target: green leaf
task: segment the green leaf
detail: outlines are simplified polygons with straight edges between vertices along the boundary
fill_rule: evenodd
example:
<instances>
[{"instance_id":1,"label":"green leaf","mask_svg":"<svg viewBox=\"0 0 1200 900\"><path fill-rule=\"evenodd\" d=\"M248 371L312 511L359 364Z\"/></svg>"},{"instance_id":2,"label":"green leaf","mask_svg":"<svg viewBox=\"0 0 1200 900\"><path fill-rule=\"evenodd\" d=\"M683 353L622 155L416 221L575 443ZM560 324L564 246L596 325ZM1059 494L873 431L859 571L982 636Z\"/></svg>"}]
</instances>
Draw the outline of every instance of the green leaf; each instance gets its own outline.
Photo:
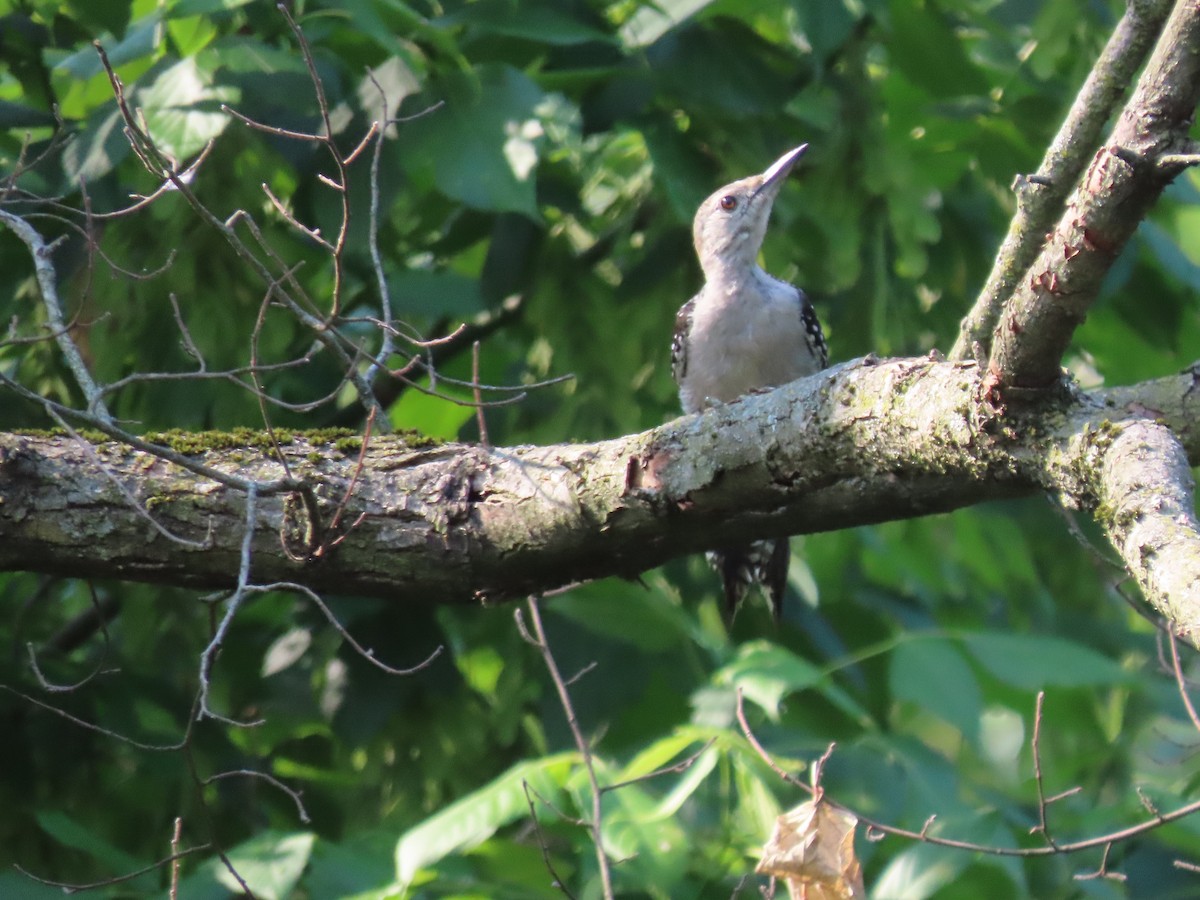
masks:
<instances>
[{"instance_id":1,"label":"green leaf","mask_svg":"<svg viewBox=\"0 0 1200 900\"><path fill-rule=\"evenodd\" d=\"M956 727L969 739L978 740L979 718L982 711L982 695L974 673L957 648L949 640L916 638L900 644L892 655L889 676L890 688L895 698L916 704Z\"/></svg>"},{"instance_id":2,"label":"green leaf","mask_svg":"<svg viewBox=\"0 0 1200 900\"><path fill-rule=\"evenodd\" d=\"M714 0L661 0L655 3L640 4L636 12L620 29L620 36L627 49L638 48L647 46L712 3Z\"/></svg>"},{"instance_id":3,"label":"green leaf","mask_svg":"<svg viewBox=\"0 0 1200 900\"><path fill-rule=\"evenodd\" d=\"M1016 687L1033 690L1053 685L1065 687L1121 683L1129 680L1131 675L1110 659L1083 645L1058 637L1038 635L1017 635L997 632L966 635L961 639L964 645L987 671L999 680Z\"/></svg>"},{"instance_id":4,"label":"green leaf","mask_svg":"<svg viewBox=\"0 0 1200 900\"><path fill-rule=\"evenodd\" d=\"M50 127L57 122L51 113L29 107L22 104L5 100L0 100L0 129Z\"/></svg>"},{"instance_id":5,"label":"green leaf","mask_svg":"<svg viewBox=\"0 0 1200 900\"><path fill-rule=\"evenodd\" d=\"M207 16L222 12L228 12L255 2L255 0L178 0L169 10L168 15L173 18L185 17L202 15Z\"/></svg>"},{"instance_id":6,"label":"green leaf","mask_svg":"<svg viewBox=\"0 0 1200 900\"><path fill-rule=\"evenodd\" d=\"M905 0L892 0L889 5L891 37L887 45L890 59L908 78L933 96L941 98L986 93L988 85L981 71L967 56L963 42L947 22L947 17L936 5Z\"/></svg>"},{"instance_id":7,"label":"green leaf","mask_svg":"<svg viewBox=\"0 0 1200 900\"><path fill-rule=\"evenodd\" d=\"M960 883L960 878L969 866L980 864L981 858L977 855L924 843L917 843L900 851L882 871L871 889L871 896L880 900L922 900L927 897L939 896L942 889ZM1011 848L1016 846L1011 830L999 815L991 813L973 818L948 817L937 821L932 830L933 835L978 843L984 846ZM983 896L994 897L1031 896L1024 884L1020 861L1010 857L983 857L987 862L987 876L991 890ZM976 896L976 892L949 894L954 897Z\"/></svg>"},{"instance_id":8,"label":"green leaf","mask_svg":"<svg viewBox=\"0 0 1200 900\"><path fill-rule=\"evenodd\" d=\"M556 600L553 607L555 614L566 616L599 637L633 645L648 653L660 653L687 643L694 635L696 622L669 596L669 586L656 579L649 584L649 594L636 603L631 603L629 597L614 591L606 584L585 585Z\"/></svg>"},{"instance_id":9,"label":"green leaf","mask_svg":"<svg viewBox=\"0 0 1200 900\"><path fill-rule=\"evenodd\" d=\"M234 87L213 84L212 72L195 58L187 58L166 69L146 89L137 91L137 103L144 109L148 131L159 147L181 161L198 152L206 143L220 134L228 124L230 116L219 108L222 103L235 104L241 93Z\"/></svg>"},{"instance_id":10,"label":"green leaf","mask_svg":"<svg viewBox=\"0 0 1200 900\"><path fill-rule=\"evenodd\" d=\"M683 728L655 741L644 748L614 776L616 781L626 781L642 777L654 771L666 767L679 758L685 756L687 751L708 740L709 735L719 736L720 732L710 732L693 728Z\"/></svg>"},{"instance_id":11,"label":"green leaf","mask_svg":"<svg viewBox=\"0 0 1200 900\"><path fill-rule=\"evenodd\" d=\"M431 93L445 105L404 126L399 135L401 165L420 183L433 185L442 193L476 209L519 212L537 219L534 176L538 161L537 141L543 131L535 110L543 95L537 85L520 71L504 65L486 65L471 73L454 73L431 84Z\"/></svg>"},{"instance_id":12,"label":"green leaf","mask_svg":"<svg viewBox=\"0 0 1200 900\"><path fill-rule=\"evenodd\" d=\"M27 876L17 872L0 872L0 897L11 898L15 900L62 900L64 894L62 889L37 883Z\"/></svg>"},{"instance_id":13,"label":"green leaf","mask_svg":"<svg viewBox=\"0 0 1200 900\"><path fill-rule=\"evenodd\" d=\"M80 822L59 811L48 811L36 813L37 824L59 844L85 852L103 864L112 875L120 875L143 868L146 863L118 848ZM147 875L137 879L137 883L153 884L153 876Z\"/></svg>"},{"instance_id":14,"label":"green leaf","mask_svg":"<svg viewBox=\"0 0 1200 900\"><path fill-rule=\"evenodd\" d=\"M110 39L100 38L112 67L117 68L130 62L144 58L154 53L161 37L161 16L157 11L142 18L127 31L122 39L114 42ZM54 66L55 72L65 73L76 80L87 80L103 72L103 66L95 48L87 45L58 61Z\"/></svg>"},{"instance_id":15,"label":"green leaf","mask_svg":"<svg viewBox=\"0 0 1200 900\"><path fill-rule=\"evenodd\" d=\"M66 7L81 24L96 31L106 31L118 37L122 36L130 20L132 0L68 0Z\"/></svg>"},{"instance_id":16,"label":"green leaf","mask_svg":"<svg viewBox=\"0 0 1200 900\"><path fill-rule=\"evenodd\" d=\"M398 402L389 409L389 418L397 429L416 429L423 435L434 439L449 440L456 439L464 425L475 416L475 410L467 403L458 403L414 389L406 391Z\"/></svg>"},{"instance_id":17,"label":"green leaf","mask_svg":"<svg viewBox=\"0 0 1200 900\"><path fill-rule=\"evenodd\" d=\"M764 641L759 641L743 645L734 661L715 673L712 683L739 688L746 699L756 703L773 719L779 719L781 703L786 695L815 687L832 703L852 718L863 720L867 717L865 710L840 688L833 684L826 672L786 649Z\"/></svg>"},{"instance_id":18,"label":"green leaf","mask_svg":"<svg viewBox=\"0 0 1200 900\"><path fill-rule=\"evenodd\" d=\"M227 852L229 861L255 894L265 900L284 900L291 897L308 863L313 850L315 835L309 832L282 832L265 830ZM241 897L243 889L220 858L212 857L179 884L179 900L227 900L231 893Z\"/></svg>"},{"instance_id":19,"label":"green leaf","mask_svg":"<svg viewBox=\"0 0 1200 900\"><path fill-rule=\"evenodd\" d=\"M315 842L315 835L310 832L284 833L266 830L232 849L227 854L233 866L257 896L270 900L283 900L290 897L306 867ZM241 893L242 887L223 865L217 871L217 879L234 893Z\"/></svg>"},{"instance_id":20,"label":"green leaf","mask_svg":"<svg viewBox=\"0 0 1200 900\"><path fill-rule=\"evenodd\" d=\"M123 131L123 120L114 102L92 112L88 117L85 127L66 147L63 154L63 166L69 183L76 184L82 179L89 182L97 180L108 173L132 152Z\"/></svg>"},{"instance_id":21,"label":"green leaf","mask_svg":"<svg viewBox=\"0 0 1200 900\"><path fill-rule=\"evenodd\" d=\"M824 677L823 672L802 658L778 646L759 641L741 646L737 659L714 674L713 683L732 686L741 690L745 698L757 704L774 719L779 719L781 701L787 694L814 686Z\"/></svg>"},{"instance_id":22,"label":"green leaf","mask_svg":"<svg viewBox=\"0 0 1200 900\"><path fill-rule=\"evenodd\" d=\"M927 844L917 844L904 850L891 860L872 887L872 896L881 900L924 900L955 881L964 868L972 862L972 856L965 853Z\"/></svg>"},{"instance_id":23,"label":"green leaf","mask_svg":"<svg viewBox=\"0 0 1200 900\"><path fill-rule=\"evenodd\" d=\"M704 781L715 769L722 752L715 746L710 746L699 755L677 780L674 786L661 800L655 809L648 815L648 820L661 819L676 815L686 801L690 799Z\"/></svg>"},{"instance_id":24,"label":"green leaf","mask_svg":"<svg viewBox=\"0 0 1200 900\"><path fill-rule=\"evenodd\" d=\"M415 313L432 316L449 316L456 319L467 318L481 311L484 303L478 279L452 272L419 270L415 269L392 275L388 280L393 310L399 316Z\"/></svg>"},{"instance_id":25,"label":"green leaf","mask_svg":"<svg viewBox=\"0 0 1200 900\"><path fill-rule=\"evenodd\" d=\"M420 870L435 863L449 854L470 849L488 838L501 827L530 813L524 787L526 783L546 801L554 803L578 760L578 755L572 751L516 765L484 787L462 798L404 833L395 845L396 880L402 884L409 884Z\"/></svg>"},{"instance_id":26,"label":"green leaf","mask_svg":"<svg viewBox=\"0 0 1200 900\"><path fill-rule=\"evenodd\" d=\"M523 2L518 5L507 0L486 0L470 4L459 11L439 19L434 23L439 26L456 25L468 25L490 34L521 38L553 46L569 46L583 43L614 40L611 35L588 23L560 4Z\"/></svg>"},{"instance_id":27,"label":"green leaf","mask_svg":"<svg viewBox=\"0 0 1200 900\"><path fill-rule=\"evenodd\" d=\"M311 898L346 898L359 896L373 888L378 889L391 884L393 872L387 855L392 841L383 835L381 829L373 831L341 844L334 844L326 840L318 841L314 846L309 865L303 880L303 888Z\"/></svg>"}]
</instances>

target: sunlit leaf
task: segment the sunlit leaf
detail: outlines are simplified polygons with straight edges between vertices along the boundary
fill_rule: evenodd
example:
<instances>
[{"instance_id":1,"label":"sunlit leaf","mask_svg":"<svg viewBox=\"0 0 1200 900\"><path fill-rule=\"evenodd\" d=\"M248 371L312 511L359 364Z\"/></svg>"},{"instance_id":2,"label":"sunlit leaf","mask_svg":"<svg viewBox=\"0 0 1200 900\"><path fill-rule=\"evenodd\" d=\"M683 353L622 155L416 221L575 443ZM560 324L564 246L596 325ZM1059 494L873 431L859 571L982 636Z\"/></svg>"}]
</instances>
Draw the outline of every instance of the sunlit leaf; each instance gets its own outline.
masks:
<instances>
[{"instance_id":1,"label":"sunlit leaf","mask_svg":"<svg viewBox=\"0 0 1200 900\"><path fill-rule=\"evenodd\" d=\"M441 192L473 208L521 212L536 218L534 175L538 161L537 142L543 132L535 111L542 94L537 85L518 70L505 66L486 66L471 75L452 74L432 85L433 98L445 105L408 124L400 133L401 163L417 179L434 184Z\"/></svg>"},{"instance_id":2,"label":"sunlit leaf","mask_svg":"<svg viewBox=\"0 0 1200 900\"><path fill-rule=\"evenodd\" d=\"M889 682L893 694L897 699L911 702L931 712L956 727L968 738L977 739L982 700L981 692L974 673L952 641L947 640L919 638L903 642L892 652Z\"/></svg>"},{"instance_id":3,"label":"sunlit leaf","mask_svg":"<svg viewBox=\"0 0 1200 900\"><path fill-rule=\"evenodd\" d=\"M410 882L419 870L435 863L447 854L468 850L495 833L497 829L529 814L525 784L546 802L554 802L577 760L576 753L566 753L516 765L484 787L460 799L404 833L395 846L396 879L403 884Z\"/></svg>"},{"instance_id":4,"label":"sunlit leaf","mask_svg":"<svg viewBox=\"0 0 1200 900\"><path fill-rule=\"evenodd\" d=\"M988 672L1000 680L1017 687L1034 690L1049 686L1059 687L1111 684L1127 681L1130 675L1112 660L1085 646L1063 638L1046 635L1022 635L994 632L962 636L963 645Z\"/></svg>"},{"instance_id":5,"label":"sunlit leaf","mask_svg":"<svg viewBox=\"0 0 1200 900\"><path fill-rule=\"evenodd\" d=\"M716 674L715 682L737 687L747 699L763 708L772 718L779 715L781 702L787 694L815 686L823 677L820 670L805 660L782 649L762 642L757 642L743 647L737 659Z\"/></svg>"},{"instance_id":6,"label":"sunlit leaf","mask_svg":"<svg viewBox=\"0 0 1200 900\"><path fill-rule=\"evenodd\" d=\"M162 24L159 13L155 12L140 19L119 40L101 39L107 56L113 67L120 67L132 61L154 54L162 35ZM86 46L58 61L54 68L80 80L85 80L103 72L103 64L94 47Z\"/></svg>"},{"instance_id":7,"label":"sunlit leaf","mask_svg":"<svg viewBox=\"0 0 1200 900\"><path fill-rule=\"evenodd\" d=\"M192 59L186 59L164 71L147 87L138 92L138 101L145 112L148 131L159 146L179 160L185 160L222 132L229 123L229 115L219 108L222 103L236 104L240 93L232 87L213 85L211 73Z\"/></svg>"},{"instance_id":8,"label":"sunlit leaf","mask_svg":"<svg viewBox=\"0 0 1200 900\"><path fill-rule=\"evenodd\" d=\"M519 7L504 0L472 3L460 11L451 13L439 20L439 24L448 25L463 24L487 33L522 38L542 44L567 46L594 41L606 41L611 39L608 33L587 21L574 10L551 3L522 3Z\"/></svg>"},{"instance_id":9,"label":"sunlit leaf","mask_svg":"<svg viewBox=\"0 0 1200 900\"><path fill-rule=\"evenodd\" d=\"M169 7L168 14L173 18L202 15L206 16L234 10L253 2L255 0L178 0Z\"/></svg>"},{"instance_id":10,"label":"sunlit leaf","mask_svg":"<svg viewBox=\"0 0 1200 900\"><path fill-rule=\"evenodd\" d=\"M670 30L709 5L714 0L664 0L660 3L641 5L634 14L621 28L620 35L625 45L632 48L643 47L656 41Z\"/></svg>"}]
</instances>

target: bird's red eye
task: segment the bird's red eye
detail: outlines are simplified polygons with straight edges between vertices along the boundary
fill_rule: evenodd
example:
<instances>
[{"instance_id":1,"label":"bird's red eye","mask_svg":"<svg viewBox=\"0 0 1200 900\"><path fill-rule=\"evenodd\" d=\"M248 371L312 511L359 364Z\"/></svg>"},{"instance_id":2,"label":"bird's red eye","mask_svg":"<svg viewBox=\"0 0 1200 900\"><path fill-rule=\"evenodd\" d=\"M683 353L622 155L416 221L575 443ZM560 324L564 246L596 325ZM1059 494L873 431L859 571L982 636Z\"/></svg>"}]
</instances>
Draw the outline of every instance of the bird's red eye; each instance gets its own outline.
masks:
<instances>
[{"instance_id":1,"label":"bird's red eye","mask_svg":"<svg viewBox=\"0 0 1200 900\"><path fill-rule=\"evenodd\" d=\"M725 195L719 200L719 204L722 209L726 211L732 211L737 207L738 201L736 197L732 195Z\"/></svg>"}]
</instances>

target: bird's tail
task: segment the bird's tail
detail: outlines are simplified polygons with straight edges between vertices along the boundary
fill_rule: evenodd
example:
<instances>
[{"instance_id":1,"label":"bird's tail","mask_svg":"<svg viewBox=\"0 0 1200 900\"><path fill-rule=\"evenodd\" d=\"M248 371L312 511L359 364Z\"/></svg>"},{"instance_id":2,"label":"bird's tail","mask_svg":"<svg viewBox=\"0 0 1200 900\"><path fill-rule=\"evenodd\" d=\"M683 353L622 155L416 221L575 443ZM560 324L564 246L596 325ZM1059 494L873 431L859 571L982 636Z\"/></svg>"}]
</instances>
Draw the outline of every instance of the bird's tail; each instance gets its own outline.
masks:
<instances>
[{"instance_id":1,"label":"bird's tail","mask_svg":"<svg viewBox=\"0 0 1200 900\"><path fill-rule=\"evenodd\" d=\"M789 542L786 538L753 542L749 545L712 551L705 555L708 561L720 574L724 588L726 621L732 622L739 606L749 589L755 585L760 586L769 601L773 618L776 622L780 621L790 559Z\"/></svg>"}]
</instances>

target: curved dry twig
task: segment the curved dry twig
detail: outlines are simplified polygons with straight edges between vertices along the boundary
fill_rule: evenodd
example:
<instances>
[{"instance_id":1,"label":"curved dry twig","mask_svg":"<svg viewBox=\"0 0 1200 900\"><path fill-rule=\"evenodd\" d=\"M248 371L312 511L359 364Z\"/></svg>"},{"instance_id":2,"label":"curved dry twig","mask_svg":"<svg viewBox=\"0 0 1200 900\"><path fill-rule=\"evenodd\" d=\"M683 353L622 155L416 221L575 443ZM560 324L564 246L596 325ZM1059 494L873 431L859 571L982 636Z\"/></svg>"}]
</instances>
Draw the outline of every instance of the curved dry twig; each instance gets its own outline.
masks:
<instances>
[{"instance_id":1,"label":"curved dry twig","mask_svg":"<svg viewBox=\"0 0 1200 900\"><path fill-rule=\"evenodd\" d=\"M422 661L410 667L404 668L393 667L379 660L372 649L365 647L354 638L315 591L301 584L289 582L277 582L255 586L251 589L256 592L264 592L277 590L295 592L308 598L322 613L339 634L363 659L386 674L398 676L409 676L417 673L430 666L444 651L444 645L439 645Z\"/></svg>"},{"instance_id":2,"label":"curved dry twig","mask_svg":"<svg viewBox=\"0 0 1200 900\"><path fill-rule=\"evenodd\" d=\"M0 684L0 691L5 691L27 702L62 718L79 727L118 741L140 750L156 752L171 752L183 749L189 739L188 734L177 743L166 745L145 743L80 718L44 701L4 684Z\"/></svg>"},{"instance_id":3,"label":"curved dry twig","mask_svg":"<svg viewBox=\"0 0 1200 900\"><path fill-rule=\"evenodd\" d=\"M140 869L117 876L89 883L76 883L56 881L39 876L17 864L13 864L14 869L26 877L45 886L57 888L68 894L77 893L119 885L156 871L166 866L174 866L180 860L196 853L213 849L212 844L203 844L173 852L168 856Z\"/></svg>"},{"instance_id":4,"label":"curved dry twig","mask_svg":"<svg viewBox=\"0 0 1200 900\"><path fill-rule=\"evenodd\" d=\"M271 774L251 769L236 769L223 771L204 779L203 784L207 785L227 778L240 777L252 778L264 781L289 796L296 808L298 817L302 823L308 824L312 821L302 800L302 791L293 789Z\"/></svg>"}]
</instances>

